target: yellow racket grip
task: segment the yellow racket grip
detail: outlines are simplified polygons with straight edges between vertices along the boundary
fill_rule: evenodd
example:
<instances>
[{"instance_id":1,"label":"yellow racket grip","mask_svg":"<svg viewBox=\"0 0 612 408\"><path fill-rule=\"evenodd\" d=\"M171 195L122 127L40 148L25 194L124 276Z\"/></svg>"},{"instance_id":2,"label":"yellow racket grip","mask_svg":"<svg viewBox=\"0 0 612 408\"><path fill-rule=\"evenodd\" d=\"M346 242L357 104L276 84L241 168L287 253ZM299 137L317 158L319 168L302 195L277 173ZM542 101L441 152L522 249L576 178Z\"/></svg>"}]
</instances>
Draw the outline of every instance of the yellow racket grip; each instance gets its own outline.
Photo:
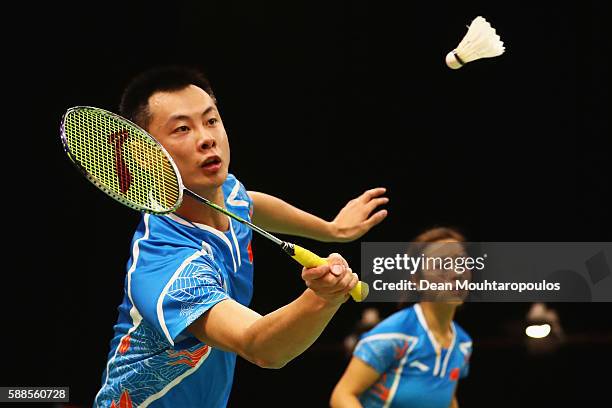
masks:
<instances>
[{"instance_id":1,"label":"yellow racket grip","mask_svg":"<svg viewBox=\"0 0 612 408\"><path fill-rule=\"evenodd\" d=\"M306 249L294 244L294 250L295 254L291 257L306 268L311 268L319 266L326 265L327 263L326 259L320 257L314 253ZM369 290L369 286L360 280L350 292L350 294L354 301L359 302L363 301L368 296Z\"/></svg>"}]
</instances>

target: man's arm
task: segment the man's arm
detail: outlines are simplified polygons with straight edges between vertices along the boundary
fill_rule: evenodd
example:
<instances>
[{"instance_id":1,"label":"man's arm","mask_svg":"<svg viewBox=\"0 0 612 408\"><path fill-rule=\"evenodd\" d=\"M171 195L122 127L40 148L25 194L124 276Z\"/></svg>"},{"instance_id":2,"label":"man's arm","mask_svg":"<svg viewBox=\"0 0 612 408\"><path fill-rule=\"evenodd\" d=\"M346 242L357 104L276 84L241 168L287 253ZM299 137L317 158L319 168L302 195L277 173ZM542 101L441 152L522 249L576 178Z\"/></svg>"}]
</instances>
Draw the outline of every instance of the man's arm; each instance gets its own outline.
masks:
<instances>
[{"instance_id":1,"label":"man's arm","mask_svg":"<svg viewBox=\"0 0 612 408\"><path fill-rule=\"evenodd\" d=\"M362 236L370 229L382 221L387 215L387 210L380 210L373 213L376 208L388 202L388 197L382 197L386 190L382 187L367 191L358 197L348 202L346 206L340 211L333 221L329 222L297 208L278 198L264 193L251 191L247 192L253 201L253 222L264 229L273 232L305 237L325 242L345 242L354 240Z\"/></svg>"},{"instance_id":2,"label":"man's arm","mask_svg":"<svg viewBox=\"0 0 612 408\"><path fill-rule=\"evenodd\" d=\"M328 265L303 270L302 276L309 288L301 296L291 303L264 316L230 299L219 302L189 326L188 330L201 341L214 347L233 352L262 367L271 368L280 368L307 349L318 337L344 301L348 300L348 292L356 285L358 278L339 255L331 255L328 259Z\"/></svg>"}]
</instances>

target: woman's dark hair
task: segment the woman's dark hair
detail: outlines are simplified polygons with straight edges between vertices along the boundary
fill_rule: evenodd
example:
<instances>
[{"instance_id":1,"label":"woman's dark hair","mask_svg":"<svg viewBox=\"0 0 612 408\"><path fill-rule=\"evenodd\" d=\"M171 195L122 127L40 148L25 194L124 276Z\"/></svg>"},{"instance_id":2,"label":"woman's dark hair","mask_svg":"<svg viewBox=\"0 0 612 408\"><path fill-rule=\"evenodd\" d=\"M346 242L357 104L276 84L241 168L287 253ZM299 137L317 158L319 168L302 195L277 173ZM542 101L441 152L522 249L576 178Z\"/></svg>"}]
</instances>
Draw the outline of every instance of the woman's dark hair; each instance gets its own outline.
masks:
<instances>
[{"instance_id":1,"label":"woman's dark hair","mask_svg":"<svg viewBox=\"0 0 612 408\"><path fill-rule=\"evenodd\" d=\"M418 235L412 242L417 242L428 243L435 242L443 240L451 239L460 242L465 242L465 238L463 234L454 228L448 227L436 227L427 230Z\"/></svg>"},{"instance_id":2,"label":"woman's dark hair","mask_svg":"<svg viewBox=\"0 0 612 408\"><path fill-rule=\"evenodd\" d=\"M426 230L414 238L406 253L410 256L415 257L420 255L430 243L432 243L444 240L454 240L460 242L465 242L465 238L463 234L456 229L451 227L435 227Z\"/></svg>"},{"instance_id":3,"label":"woman's dark hair","mask_svg":"<svg viewBox=\"0 0 612 408\"><path fill-rule=\"evenodd\" d=\"M466 240L465 236L457 229L452 227L434 227L424 231L418 235L412 240L410 245L406 252L411 257L418 257L423 254L427 246L433 243L445 240L453 240L459 242L465 242ZM415 301L409 302L405 300L399 302L397 306L402 309ZM412 275L412 279L418 279L421 273L420 269L418 272Z\"/></svg>"}]
</instances>

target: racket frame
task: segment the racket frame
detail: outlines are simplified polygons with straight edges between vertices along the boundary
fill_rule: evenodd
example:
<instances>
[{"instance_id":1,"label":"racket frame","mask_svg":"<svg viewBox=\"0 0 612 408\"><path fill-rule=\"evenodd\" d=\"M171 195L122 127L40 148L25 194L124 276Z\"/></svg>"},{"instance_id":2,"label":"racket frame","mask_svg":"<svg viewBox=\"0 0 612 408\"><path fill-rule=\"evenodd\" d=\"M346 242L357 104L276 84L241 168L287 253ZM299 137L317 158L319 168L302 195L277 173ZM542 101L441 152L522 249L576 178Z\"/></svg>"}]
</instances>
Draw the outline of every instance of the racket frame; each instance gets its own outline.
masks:
<instances>
[{"instance_id":1,"label":"racket frame","mask_svg":"<svg viewBox=\"0 0 612 408\"><path fill-rule=\"evenodd\" d=\"M73 164L90 182L109 196L124 205L136 210L152 214L163 215L175 212L179 208L182 203L184 190L185 190L179 170L171 156L167 151L162 144L157 141L152 135L133 122L121 116L107 110L90 106L75 106L68 109L61 118L60 135L63 148ZM100 112L111 117L115 118L120 122L125 122L148 136L160 149L172 167L178 182L178 197L174 205L171 209L162 211L157 211L132 204L130 201L108 188L94 176L88 172L86 168L82 165L70 149L66 133L65 124L68 117L72 112L83 109L89 109Z\"/></svg>"}]
</instances>

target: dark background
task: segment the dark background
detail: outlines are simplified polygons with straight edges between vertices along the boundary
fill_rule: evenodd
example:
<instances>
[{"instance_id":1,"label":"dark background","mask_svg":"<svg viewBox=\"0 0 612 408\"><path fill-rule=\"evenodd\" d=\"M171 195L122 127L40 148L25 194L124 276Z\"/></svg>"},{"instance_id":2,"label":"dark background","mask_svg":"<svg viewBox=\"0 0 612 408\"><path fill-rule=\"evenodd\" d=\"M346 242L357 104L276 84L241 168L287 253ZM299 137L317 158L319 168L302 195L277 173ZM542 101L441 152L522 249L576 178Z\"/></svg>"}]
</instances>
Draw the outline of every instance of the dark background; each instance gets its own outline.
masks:
<instances>
[{"instance_id":1,"label":"dark background","mask_svg":"<svg viewBox=\"0 0 612 408\"><path fill-rule=\"evenodd\" d=\"M130 240L140 215L105 197L73 169L60 146L58 127L61 115L71 105L92 105L116 111L121 90L131 76L151 66L172 62L199 65L211 78L232 147L231 170L247 188L271 193L328 220L350 199L371 187L386 186L390 198L388 218L362 239L369 241L408 241L424 229L436 225L458 226L473 241L611 241L609 139L609 38L602 2L420 2L401 5L360 1L324 2L273 2L202 1L167 4L107 2L33 6L26 4L4 14L6 88L5 189L17 192L19 206L8 196L9 246L5 245L6 272L4 349L7 361L2 370L2 385L70 385L73 404L88 407L97 392L121 298ZM529 304L471 304L464 305L456 319L475 339L470 376L458 387L461 406L596 406L607 403L612 334L610 303L555 304L568 341L553 354L535 356L524 347L523 322ZM229 406L324 406L347 363L340 344L368 305L348 302L314 346L280 371L260 369L239 359ZM256 237L253 244L256 266L254 310L265 314L295 298L303 289L298 267L269 242ZM506 53L495 59L476 61L455 72L444 65L444 56L458 44L471 20L479 14L488 19L506 43ZM330 244L294 239L321 255L340 251L354 266L359 262L359 243ZM378 304L383 316L395 311L393 304Z\"/></svg>"}]
</instances>

